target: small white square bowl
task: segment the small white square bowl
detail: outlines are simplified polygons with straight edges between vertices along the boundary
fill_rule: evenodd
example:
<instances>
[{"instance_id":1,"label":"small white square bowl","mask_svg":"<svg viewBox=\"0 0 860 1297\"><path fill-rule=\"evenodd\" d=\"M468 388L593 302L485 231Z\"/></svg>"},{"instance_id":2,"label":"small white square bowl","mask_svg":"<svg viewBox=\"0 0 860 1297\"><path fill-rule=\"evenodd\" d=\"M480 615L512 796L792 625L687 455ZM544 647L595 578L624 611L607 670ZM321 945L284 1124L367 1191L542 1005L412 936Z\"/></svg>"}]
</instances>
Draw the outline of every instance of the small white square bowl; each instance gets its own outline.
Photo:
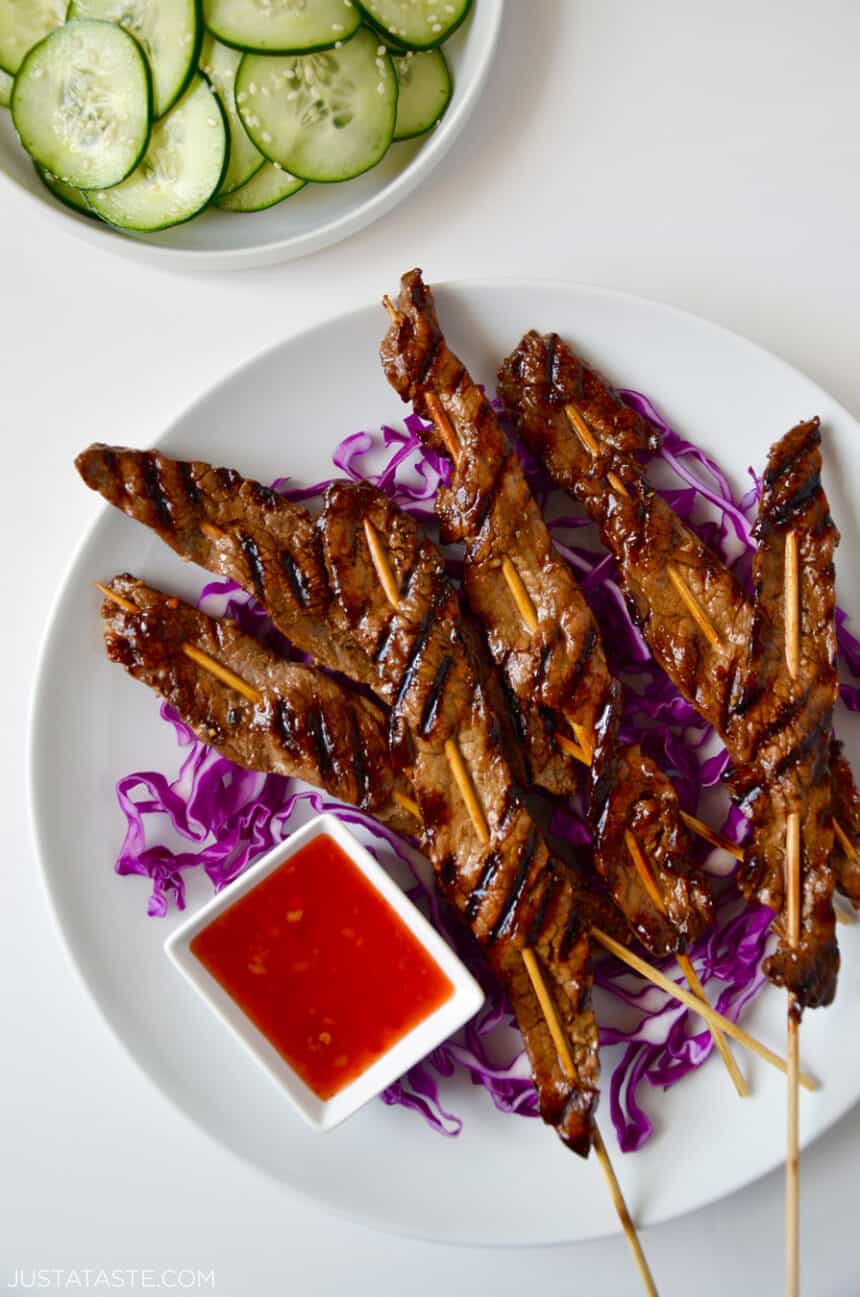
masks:
<instances>
[{"instance_id":1,"label":"small white square bowl","mask_svg":"<svg viewBox=\"0 0 860 1297\"><path fill-rule=\"evenodd\" d=\"M469 1020L485 1002L483 992L464 964L371 854L335 816L322 813L290 836L212 899L170 935L165 944L166 954L253 1058L279 1086L293 1106L313 1128L328 1132L391 1084ZM455 990L450 998L400 1039L362 1073L329 1100L322 1100L312 1091L227 992L189 949L195 936L309 842L321 835L330 836L344 851L449 978Z\"/></svg>"}]
</instances>

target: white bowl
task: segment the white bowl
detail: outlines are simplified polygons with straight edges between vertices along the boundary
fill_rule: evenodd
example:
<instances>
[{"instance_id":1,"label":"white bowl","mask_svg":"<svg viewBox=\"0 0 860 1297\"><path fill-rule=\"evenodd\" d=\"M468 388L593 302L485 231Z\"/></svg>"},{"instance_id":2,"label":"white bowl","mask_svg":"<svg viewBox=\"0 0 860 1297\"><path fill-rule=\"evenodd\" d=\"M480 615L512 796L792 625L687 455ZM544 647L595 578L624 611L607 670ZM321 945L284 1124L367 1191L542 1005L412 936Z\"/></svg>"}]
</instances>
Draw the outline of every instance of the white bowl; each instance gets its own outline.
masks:
<instances>
[{"instance_id":1,"label":"white bowl","mask_svg":"<svg viewBox=\"0 0 860 1297\"><path fill-rule=\"evenodd\" d=\"M185 224L155 235L125 234L65 207L46 190L17 138L9 112L0 109L0 175L25 200L35 200L39 211L74 235L130 257L184 269L224 269L264 265L298 258L341 240L374 221L408 196L432 171L455 141L478 100L493 57L501 23L503 0L474 0L472 11L444 47L454 82L453 98L439 126L425 138L393 144L381 163L349 183L310 185L269 211L243 215L210 209Z\"/></svg>"},{"instance_id":2,"label":"white bowl","mask_svg":"<svg viewBox=\"0 0 860 1297\"><path fill-rule=\"evenodd\" d=\"M476 1014L484 1002L483 991L459 958L372 855L343 824L331 814L322 814L303 826L202 907L195 915L170 935L165 944L167 954L218 1017L284 1093L297 1112L315 1129L326 1132L346 1119L410 1069ZM192 952L190 946L195 936L309 842L323 834L332 837L399 917L453 984L454 991L450 998L405 1035L355 1079L329 1100L320 1100Z\"/></svg>"}]
</instances>

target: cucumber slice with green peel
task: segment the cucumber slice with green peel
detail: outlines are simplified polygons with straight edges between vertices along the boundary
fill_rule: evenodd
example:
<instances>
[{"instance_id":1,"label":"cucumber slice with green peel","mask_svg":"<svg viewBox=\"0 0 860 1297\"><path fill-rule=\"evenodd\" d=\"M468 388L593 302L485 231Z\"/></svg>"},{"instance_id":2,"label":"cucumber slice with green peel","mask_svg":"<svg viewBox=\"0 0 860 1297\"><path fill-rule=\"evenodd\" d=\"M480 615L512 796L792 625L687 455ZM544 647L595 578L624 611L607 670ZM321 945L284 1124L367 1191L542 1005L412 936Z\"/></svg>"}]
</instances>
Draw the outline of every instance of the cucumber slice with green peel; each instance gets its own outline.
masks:
<instances>
[{"instance_id":1,"label":"cucumber slice with green peel","mask_svg":"<svg viewBox=\"0 0 860 1297\"><path fill-rule=\"evenodd\" d=\"M119 27L102 21L79 20L58 28L30 51L16 76L11 105L15 128L34 161L66 183L82 189L105 188L119 183L134 170L147 148L151 122L151 78L143 51L134 39Z\"/></svg>"},{"instance_id":2,"label":"cucumber slice with green peel","mask_svg":"<svg viewBox=\"0 0 860 1297\"><path fill-rule=\"evenodd\" d=\"M196 68L203 27L196 0L71 0L67 19L97 19L118 24L138 41L148 58L152 75L155 117L162 117L179 98L188 84Z\"/></svg>"},{"instance_id":3,"label":"cucumber slice with green peel","mask_svg":"<svg viewBox=\"0 0 860 1297\"><path fill-rule=\"evenodd\" d=\"M395 40L410 48L419 49L433 48L444 42L464 20L471 6L471 0L360 0L360 6L377 27Z\"/></svg>"},{"instance_id":4,"label":"cucumber slice with green peel","mask_svg":"<svg viewBox=\"0 0 860 1297\"><path fill-rule=\"evenodd\" d=\"M367 28L363 27L339 48L305 55L274 57L244 56L236 80L236 101L244 126L259 150L286 170L306 180L327 183L347 180L368 170L382 158L391 143L396 116L397 82L390 55Z\"/></svg>"},{"instance_id":5,"label":"cucumber slice with green peel","mask_svg":"<svg viewBox=\"0 0 860 1297\"><path fill-rule=\"evenodd\" d=\"M217 199L215 205L221 210L240 213L245 213L261 211L276 205L297 192L305 186L306 182L294 176L271 162L265 162L262 168L241 187Z\"/></svg>"},{"instance_id":6,"label":"cucumber slice with green peel","mask_svg":"<svg viewBox=\"0 0 860 1297\"><path fill-rule=\"evenodd\" d=\"M219 196L231 193L245 184L265 165L266 160L253 143L244 128L235 103L235 76L243 55L238 51L221 44L207 32L204 39L200 57L200 69L207 77L218 95L227 119L230 139L230 149L228 166L219 191Z\"/></svg>"},{"instance_id":7,"label":"cucumber slice with green peel","mask_svg":"<svg viewBox=\"0 0 860 1297\"><path fill-rule=\"evenodd\" d=\"M46 36L65 21L68 0L0 0L0 68L12 76L16 74L29 51Z\"/></svg>"},{"instance_id":8,"label":"cucumber slice with green peel","mask_svg":"<svg viewBox=\"0 0 860 1297\"><path fill-rule=\"evenodd\" d=\"M43 183L50 192L66 206L93 220L99 219L90 206L83 191L67 184L42 168L35 166L35 170Z\"/></svg>"},{"instance_id":9,"label":"cucumber slice with green peel","mask_svg":"<svg viewBox=\"0 0 860 1297\"><path fill-rule=\"evenodd\" d=\"M203 0L204 21L207 27L222 43L255 53L300 53L329 48L354 34L361 22L361 11L349 0Z\"/></svg>"},{"instance_id":10,"label":"cucumber slice with green peel","mask_svg":"<svg viewBox=\"0 0 860 1297\"><path fill-rule=\"evenodd\" d=\"M0 68L0 107L9 107L11 100L11 96L14 83L14 78Z\"/></svg>"},{"instance_id":11,"label":"cucumber slice with green peel","mask_svg":"<svg viewBox=\"0 0 860 1297\"><path fill-rule=\"evenodd\" d=\"M87 199L96 214L108 222L123 229L138 231L157 231L188 221L207 205L220 186L227 162L228 132L224 114L216 94L204 77L198 74L178 104L154 126L146 154L139 166L123 183L112 188L87 193Z\"/></svg>"},{"instance_id":12,"label":"cucumber slice with green peel","mask_svg":"<svg viewBox=\"0 0 860 1297\"><path fill-rule=\"evenodd\" d=\"M412 138L423 134L437 123L444 114L452 95L452 82L446 61L440 49L410 52L402 56L394 55L393 60L399 87L394 140L402 140Z\"/></svg>"}]
</instances>

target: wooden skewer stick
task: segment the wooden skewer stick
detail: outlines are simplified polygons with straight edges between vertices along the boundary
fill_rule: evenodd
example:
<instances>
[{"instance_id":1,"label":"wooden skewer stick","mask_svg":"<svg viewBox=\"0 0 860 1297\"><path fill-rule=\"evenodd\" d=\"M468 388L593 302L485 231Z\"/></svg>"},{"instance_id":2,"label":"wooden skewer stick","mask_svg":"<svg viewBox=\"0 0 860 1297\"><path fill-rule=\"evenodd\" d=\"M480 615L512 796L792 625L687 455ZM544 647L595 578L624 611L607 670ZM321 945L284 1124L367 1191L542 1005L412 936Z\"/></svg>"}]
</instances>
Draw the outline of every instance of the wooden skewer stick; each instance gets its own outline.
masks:
<instances>
[{"instance_id":1,"label":"wooden skewer stick","mask_svg":"<svg viewBox=\"0 0 860 1297\"><path fill-rule=\"evenodd\" d=\"M858 863L858 852L840 824L834 820L833 826L834 832L847 857L854 863Z\"/></svg>"},{"instance_id":2,"label":"wooden skewer stick","mask_svg":"<svg viewBox=\"0 0 860 1297\"><path fill-rule=\"evenodd\" d=\"M589 428L580 410L574 404L570 403L565 406L565 412L580 440L586 449L596 458L600 453L600 445ZM625 498L629 498L629 493L624 483L613 470L607 474L607 479L619 495Z\"/></svg>"},{"instance_id":3,"label":"wooden skewer stick","mask_svg":"<svg viewBox=\"0 0 860 1297\"><path fill-rule=\"evenodd\" d=\"M422 817L419 805L415 800L400 792L395 790L392 794L393 800L404 809L413 815L417 820L422 821Z\"/></svg>"},{"instance_id":4,"label":"wooden skewer stick","mask_svg":"<svg viewBox=\"0 0 860 1297\"><path fill-rule=\"evenodd\" d=\"M264 701L261 693L236 674L205 652L185 641L181 647L186 656L221 681L253 703L259 705Z\"/></svg>"},{"instance_id":5,"label":"wooden skewer stick","mask_svg":"<svg viewBox=\"0 0 860 1297\"><path fill-rule=\"evenodd\" d=\"M683 986L677 984L599 928L593 927L590 934L597 942L621 961L669 995L703 1017L709 1026L715 1026L782 1072L787 1075L787 1062L776 1053L712 1007L708 1001L701 1001ZM809 1091L816 1091L820 1086L813 1077L801 1072L799 1076L799 1084Z\"/></svg>"},{"instance_id":6,"label":"wooden skewer stick","mask_svg":"<svg viewBox=\"0 0 860 1297\"><path fill-rule=\"evenodd\" d=\"M615 1209L649 1297L658 1297L656 1286L599 1129L595 1124L592 1140L595 1153L608 1184ZM566 1034L546 984L535 953L532 948L524 948L522 953L525 966L551 1035L563 1070L570 1079L576 1079L576 1069Z\"/></svg>"},{"instance_id":7,"label":"wooden skewer stick","mask_svg":"<svg viewBox=\"0 0 860 1297\"><path fill-rule=\"evenodd\" d=\"M432 392L426 392L425 397L425 404L433 422L443 441L451 459L456 464L459 458L460 444L457 433L438 396Z\"/></svg>"},{"instance_id":8,"label":"wooden skewer stick","mask_svg":"<svg viewBox=\"0 0 860 1297\"><path fill-rule=\"evenodd\" d=\"M721 638L693 592L680 572L676 564L670 562L667 566L667 573L673 585L702 633L712 646L717 647L721 644Z\"/></svg>"},{"instance_id":9,"label":"wooden skewer stick","mask_svg":"<svg viewBox=\"0 0 860 1297\"><path fill-rule=\"evenodd\" d=\"M630 830L625 830L625 843L645 888L659 912L667 914L665 900L636 839ZM739 1096L747 1097L750 1091L722 1032L709 1023L709 1031ZM705 991L690 959L686 954L677 954L676 961L694 994L702 1001L706 1000Z\"/></svg>"},{"instance_id":10,"label":"wooden skewer stick","mask_svg":"<svg viewBox=\"0 0 860 1297\"><path fill-rule=\"evenodd\" d=\"M786 1202L786 1297L797 1297L799 1290L799 1101L798 1082L799 1060L799 1008L794 994L790 992L788 998L787 1033L788 1080L787 1091ZM784 555L784 613L786 666L792 679L796 679L800 668L800 634L801 618L798 545L796 533L792 530L786 533ZM787 817L785 859L785 909L787 938L791 947L796 948L800 938L801 838L800 813L792 810Z\"/></svg>"},{"instance_id":11,"label":"wooden skewer stick","mask_svg":"<svg viewBox=\"0 0 860 1297\"><path fill-rule=\"evenodd\" d=\"M566 735L559 732L554 736L559 747L565 752L572 756L586 766L591 766L591 760L577 743Z\"/></svg>"},{"instance_id":12,"label":"wooden skewer stick","mask_svg":"<svg viewBox=\"0 0 860 1297\"><path fill-rule=\"evenodd\" d=\"M715 832L701 820L681 810L680 815L684 823L694 832L713 846L723 850L735 859L741 862L744 858L744 852L743 848L733 843L725 837Z\"/></svg>"},{"instance_id":13,"label":"wooden skewer stick","mask_svg":"<svg viewBox=\"0 0 860 1297\"><path fill-rule=\"evenodd\" d=\"M381 545L377 531L371 522L365 518L362 522L371 557L376 573L388 601L395 609L399 606L399 590L386 555Z\"/></svg>"},{"instance_id":14,"label":"wooden skewer stick","mask_svg":"<svg viewBox=\"0 0 860 1297\"><path fill-rule=\"evenodd\" d=\"M528 631L532 634L536 633L538 629L538 618L533 602L515 565L509 557L505 556L502 561L502 572L521 617Z\"/></svg>"},{"instance_id":15,"label":"wooden skewer stick","mask_svg":"<svg viewBox=\"0 0 860 1297\"><path fill-rule=\"evenodd\" d=\"M99 590L106 598L127 612L135 612L139 611L138 606L124 597L99 582L94 582L95 588Z\"/></svg>"}]
</instances>

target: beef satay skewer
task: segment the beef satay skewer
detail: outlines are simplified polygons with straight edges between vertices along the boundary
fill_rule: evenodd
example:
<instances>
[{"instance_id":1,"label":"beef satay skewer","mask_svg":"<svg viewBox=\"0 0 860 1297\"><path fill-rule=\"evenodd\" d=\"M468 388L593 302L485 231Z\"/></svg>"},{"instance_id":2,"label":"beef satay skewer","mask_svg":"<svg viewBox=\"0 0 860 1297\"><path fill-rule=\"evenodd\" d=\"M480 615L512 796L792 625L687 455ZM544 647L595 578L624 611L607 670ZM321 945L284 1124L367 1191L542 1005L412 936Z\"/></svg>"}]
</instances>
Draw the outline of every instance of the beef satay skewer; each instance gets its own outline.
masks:
<instances>
[{"instance_id":1,"label":"beef satay skewer","mask_svg":"<svg viewBox=\"0 0 860 1297\"><path fill-rule=\"evenodd\" d=\"M630 1215L599 1127L594 1123L592 1142L599 1163L608 1185L615 1209L641 1277L646 1293L651 1297L658 1297L657 1289L634 1224ZM575 1068L569 1044L533 950L526 948L523 952L523 960L532 985L554 1042L562 1068L569 1077L575 1078Z\"/></svg>"},{"instance_id":2,"label":"beef satay skewer","mask_svg":"<svg viewBox=\"0 0 860 1297\"><path fill-rule=\"evenodd\" d=\"M598 1127L595 1121L593 1128L592 1144L608 1184L614 1207L640 1273L648 1297L658 1297L658 1293L635 1228ZM564 1073L574 1082L577 1078L577 1073L565 1033L542 975L536 953L527 945L522 950L522 959L554 1043ZM486 844L491 838L486 818L463 756L454 738L445 743L445 753L479 840ZM365 518L364 529L373 566L385 595L392 607L397 608L400 602L398 586L373 524Z\"/></svg>"},{"instance_id":3,"label":"beef satay skewer","mask_svg":"<svg viewBox=\"0 0 860 1297\"><path fill-rule=\"evenodd\" d=\"M797 1297L799 1289L799 1104L798 1080L799 1062L799 1007L794 994L789 990L787 1022L787 1054L788 1068L787 1101L786 1196L786 1297ZM785 536L785 657L788 671L793 680L798 676L800 660L800 621L801 617L798 548L796 531L790 530ZM796 810L788 814L786 829L785 878L787 931L790 945L796 949L800 936L800 865L801 849L800 816Z\"/></svg>"},{"instance_id":4,"label":"beef satay skewer","mask_svg":"<svg viewBox=\"0 0 860 1297\"><path fill-rule=\"evenodd\" d=\"M459 433L437 393L428 386L422 392L424 405L455 468L462 463L462 445ZM523 624L531 636L539 631L539 620L535 606L511 554L501 556L501 571ZM668 905L639 844L629 830L624 834L626 850L652 904L658 913L671 923ZM576 737L576 743L557 733L556 738L563 750L587 766L593 764L594 746L590 725L583 725L575 713L563 709L561 713ZM744 1097L750 1092L724 1036L713 1032L714 1042L739 1096ZM694 993L705 999L704 989L686 953L678 956L678 962ZM382 300L393 324L396 328L404 317L387 296ZM389 588L384 570L377 563L377 573L387 593ZM375 562L379 545L368 535L371 551Z\"/></svg>"}]
</instances>

